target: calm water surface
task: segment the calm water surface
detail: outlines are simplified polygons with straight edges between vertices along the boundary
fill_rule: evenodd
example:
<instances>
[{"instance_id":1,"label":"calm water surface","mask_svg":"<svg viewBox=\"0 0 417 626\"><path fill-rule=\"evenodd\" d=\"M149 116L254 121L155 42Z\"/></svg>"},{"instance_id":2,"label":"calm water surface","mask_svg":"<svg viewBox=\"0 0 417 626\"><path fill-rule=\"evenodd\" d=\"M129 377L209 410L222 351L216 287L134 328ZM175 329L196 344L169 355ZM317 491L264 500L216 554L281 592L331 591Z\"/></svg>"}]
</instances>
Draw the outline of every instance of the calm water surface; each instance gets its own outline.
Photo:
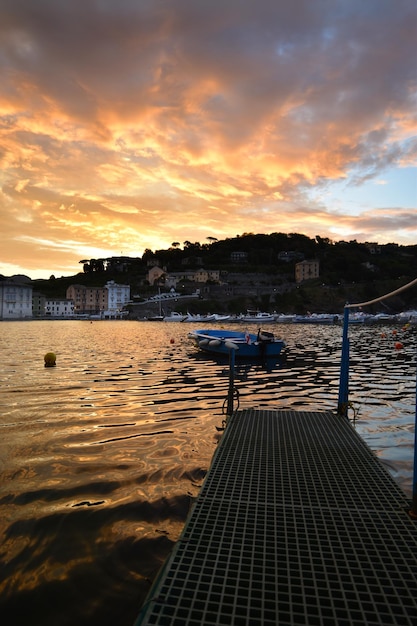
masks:
<instances>
[{"instance_id":1,"label":"calm water surface","mask_svg":"<svg viewBox=\"0 0 417 626\"><path fill-rule=\"evenodd\" d=\"M3 616L8 609L12 626L131 626L158 570L181 532L193 498L197 496L219 438L228 386L228 365L197 353L187 336L192 324L138 322L36 321L0 323L0 531L0 605ZM378 327L350 328L351 346L350 398L354 403L357 430L384 463L406 494L411 497L415 410L417 329ZM236 385L239 391L239 408L336 409L342 332L340 327L289 325L264 327L282 335L288 346L287 356L275 367L245 364L236 367ZM49 350L57 354L57 367L45 369L43 357ZM394 348L399 340L404 348Z\"/></svg>"}]
</instances>

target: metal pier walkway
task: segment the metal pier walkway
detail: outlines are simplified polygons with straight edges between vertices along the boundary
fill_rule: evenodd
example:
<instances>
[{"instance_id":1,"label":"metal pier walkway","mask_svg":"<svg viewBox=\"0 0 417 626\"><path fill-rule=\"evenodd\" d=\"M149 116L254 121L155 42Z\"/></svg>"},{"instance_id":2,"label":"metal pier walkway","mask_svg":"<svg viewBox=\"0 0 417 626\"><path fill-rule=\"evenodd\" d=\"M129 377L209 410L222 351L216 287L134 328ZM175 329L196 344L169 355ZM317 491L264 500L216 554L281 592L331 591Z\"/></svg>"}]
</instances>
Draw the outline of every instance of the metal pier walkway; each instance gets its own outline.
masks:
<instances>
[{"instance_id":1,"label":"metal pier walkway","mask_svg":"<svg viewBox=\"0 0 417 626\"><path fill-rule=\"evenodd\" d=\"M417 622L417 523L408 516L410 503L391 477L346 419L329 412L245 410L235 413L229 421L201 491L181 536L153 588L137 620L136 625L197 626L209 625L260 626L292 625L319 626L401 625L415 626Z\"/></svg>"}]
</instances>

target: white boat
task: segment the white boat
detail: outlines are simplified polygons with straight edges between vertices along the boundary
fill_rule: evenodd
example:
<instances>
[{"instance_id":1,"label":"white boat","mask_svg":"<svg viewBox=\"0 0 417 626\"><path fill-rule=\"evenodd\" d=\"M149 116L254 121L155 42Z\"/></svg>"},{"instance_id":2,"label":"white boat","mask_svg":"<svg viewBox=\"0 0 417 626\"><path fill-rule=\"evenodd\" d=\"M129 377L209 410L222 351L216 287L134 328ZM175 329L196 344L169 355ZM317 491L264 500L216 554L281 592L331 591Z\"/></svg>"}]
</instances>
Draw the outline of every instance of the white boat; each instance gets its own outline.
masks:
<instances>
[{"instance_id":1,"label":"white boat","mask_svg":"<svg viewBox=\"0 0 417 626\"><path fill-rule=\"evenodd\" d=\"M296 316L295 314L279 314L275 316L275 321L279 323L286 323L286 324L295 322L294 321Z\"/></svg>"},{"instance_id":2,"label":"white boat","mask_svg":"<svg viewBox=\"0 0 417 626\"><path fill-rule=\"evenodd\" d=\"M401 313L397 315L397 320L399 323L416 325L417 323L417 310L409 310Z\"/></svg>"},{"instance_id":3,"label":"white boat","mask_svg":"<svg viewBox=\"0 0 417 626\"><path fill-rule=\"evenodd\" d=\"M364 324L368 322L371 318L372 316L361 311L357 311L359 312L353 312L349 313L349 324Z\"/></svg>"},{"instance_id":4,"label":"white boat","mask_svg":"<svg viewBox=\"0 0 417 626\"><path fill-rule=\"evenodd\" d=\"M388 324L391 323L395 323L397 320L397 316L391 314L383 313L378 313L373 315L369 316L368 323L380 323L378 324L384 323Z\"/></svg>"},{"instance_id":5,"label":"white boat","mask_svg":"<svg viewBox=\"0 0 417 626\"><path fill-rule=\"evenodd\" d=\"M238 319L243 322L265 323L274 322L275 320L275 315L264 312L249 311Z\"/></svg>"},{"instance_id":6,"label":"white boat","mask_svg":"<svg viewBox=\"0 0 417 626\"><path fill-rule=\"evenodd\" d=\"M164 315L163 321L166 322L181 322L185 320L187 316L178 312L174 311L172 311L169 315L165 316Z\"/></svg>"},{"instance_id":7,"label":"white boat","mask_svg":"<svg viewBox=\"0 0 417 626\"><path fill-rule=\"evenodd\" d=\"M158 296L154 296L149 299L151 300L155 300L158 302L159 308L159 314L147 317L148 321L163 321L164 317L164 315L162 309L162 305L161 292L159 287L158 292Z\"/></svg>"},{"instance_id":8,"label":"white boat","mask_svg":"<svg viewBox=\"0 0 417 626\"><path fill-rule=\"evenodd\" d=\"M209 321L214 321L215 319L215 315L207 314L208 315L192 314L188 313L185 317L184 322L200 322L198 323Z\"/></svg>"},{"instance_id":9,"label":"white boat","mask_svg":"<svg viewBox=\"0 0 417 626\"><path fill-rule=\"evenodd\" d=\"M303 316L296 316L293 323L316 324L336 324L339 320L339 316L334 314L310 314Z\"/></svg>"}]
</instances>

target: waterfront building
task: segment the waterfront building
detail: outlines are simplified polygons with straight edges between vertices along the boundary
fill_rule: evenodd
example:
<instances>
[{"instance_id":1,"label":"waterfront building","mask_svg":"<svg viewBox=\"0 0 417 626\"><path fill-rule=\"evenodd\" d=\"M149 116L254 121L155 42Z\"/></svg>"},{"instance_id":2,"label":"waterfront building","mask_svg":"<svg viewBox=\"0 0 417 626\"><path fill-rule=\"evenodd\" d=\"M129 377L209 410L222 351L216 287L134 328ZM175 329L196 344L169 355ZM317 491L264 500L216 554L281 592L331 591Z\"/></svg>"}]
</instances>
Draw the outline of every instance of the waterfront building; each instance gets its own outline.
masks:
<instances>
[{"instance_id":1,"label":"waterfront building","mask_svg":"<svg viewBox=\"0 0 417 626\"><path fill-rule=\"evenodd\" d=\"M21 283L10 280L0 281L0 319L23 319L32 318L32 286L27 283Z\"/></svg>"},{"instance_id":2,"label":"waterfront building","mask_svg":"<svg viewBox=\"0 0 417 626\"><path fill-rule=\"evenodd\" d=\"M45 295L35 290L32 294L32 314L33 318L40 318L45 316L45 305L46 299Z\"/></svg>"},{"instance_id":3,"label":"waterfront building","mask_svg":"<svg viewBox=\"0 0 417 626\"><path fill-rule=\"evenodd\" d=\"M74 301L74 311L75 315L83 315L90 314L97 315L103 313L108 309L108 292L107 288L93 287L88 287L84 285L75 284L68 287L66 293L66 299Z\"/></svg>"},{"instance_id":4,"label":"waterfront building","mask_svg":"<svg viewBox=\"0 0 417 626\"><path fill-rule=\"evenodd\" d=\"M44 314L46 317L61 318L68 318L74 316L74 304L73 300L69 299L55 299L53 300L45 299L45 305Z\"/></svg>"},{"instance_id":5,"label":"waterfront building","mask_svg":"<svg viewBox=\"0 0 417 626\"><path fill-rule=\"evenodd\" d=\"M105 313L105 317L112 317L116 314L120 313L125 306L130 300L130 285L117 284L112 280L107 282L105 287L108 293L107 298L108 305Z\"/></svg>"}]
</instances>

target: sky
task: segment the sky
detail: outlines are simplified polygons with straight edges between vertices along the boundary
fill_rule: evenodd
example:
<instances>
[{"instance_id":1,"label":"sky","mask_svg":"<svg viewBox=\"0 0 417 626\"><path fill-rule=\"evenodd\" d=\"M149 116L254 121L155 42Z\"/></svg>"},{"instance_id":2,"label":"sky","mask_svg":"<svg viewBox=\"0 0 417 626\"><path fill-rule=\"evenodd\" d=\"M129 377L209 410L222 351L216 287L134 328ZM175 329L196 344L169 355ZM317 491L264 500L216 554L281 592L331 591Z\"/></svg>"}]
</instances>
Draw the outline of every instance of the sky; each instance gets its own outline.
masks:
<instances>
[{"instance_id":1,"label":"sky","mask_svg":"<svg viewBox=\"0 0 417 626\"><path fill-rule=\"evenodd\" d=\"M207 238L223 239L249 233L296 233L339 240L417 245L417 6L414 0L91 0L0 0L0 275L26 274L34 279L75 275L82 270L82 259L143 255L144 249L167 249L175 242L209 243Z\"/></svg>"}]
</instances>

